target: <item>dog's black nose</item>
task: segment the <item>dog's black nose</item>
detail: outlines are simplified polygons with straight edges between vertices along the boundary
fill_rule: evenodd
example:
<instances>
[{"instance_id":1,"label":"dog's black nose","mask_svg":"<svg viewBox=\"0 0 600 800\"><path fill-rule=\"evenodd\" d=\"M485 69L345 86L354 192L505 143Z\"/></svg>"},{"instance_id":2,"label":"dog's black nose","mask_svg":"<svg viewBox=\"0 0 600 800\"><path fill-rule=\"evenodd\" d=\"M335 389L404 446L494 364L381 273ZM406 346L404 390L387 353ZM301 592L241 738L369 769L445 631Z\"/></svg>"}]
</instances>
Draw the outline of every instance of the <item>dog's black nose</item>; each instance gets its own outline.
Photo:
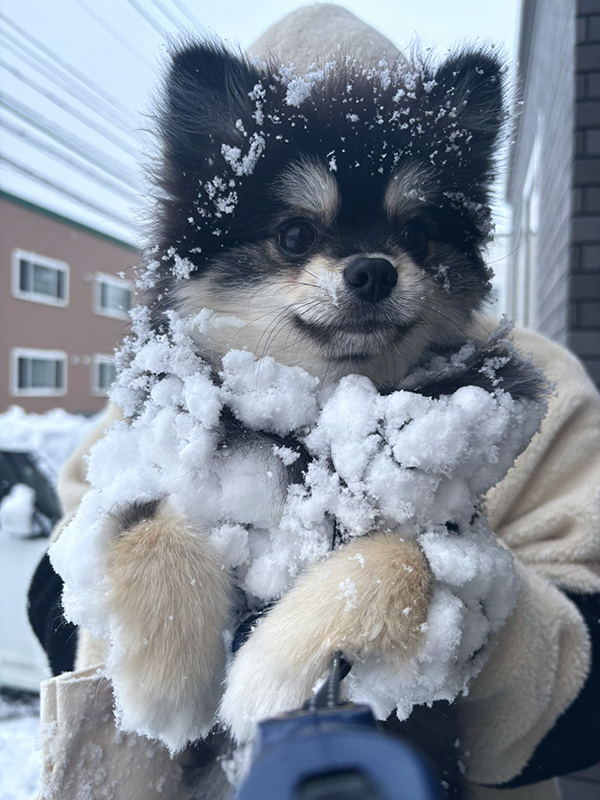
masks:
<instances>
[{"instance_id":1,"label":"dog's black nose","mask_svg":"<svg viewBox=\"0 0 600 800\"><path fill-rule=\"evenodd\" d=\"M354 290L360 299L372 303L376 303L389 296L397 281L398 277L397 272L390 262L382 258L359 257L351 262L344 271L344 277L346 281Z\"/></svg>"}]
</instances>

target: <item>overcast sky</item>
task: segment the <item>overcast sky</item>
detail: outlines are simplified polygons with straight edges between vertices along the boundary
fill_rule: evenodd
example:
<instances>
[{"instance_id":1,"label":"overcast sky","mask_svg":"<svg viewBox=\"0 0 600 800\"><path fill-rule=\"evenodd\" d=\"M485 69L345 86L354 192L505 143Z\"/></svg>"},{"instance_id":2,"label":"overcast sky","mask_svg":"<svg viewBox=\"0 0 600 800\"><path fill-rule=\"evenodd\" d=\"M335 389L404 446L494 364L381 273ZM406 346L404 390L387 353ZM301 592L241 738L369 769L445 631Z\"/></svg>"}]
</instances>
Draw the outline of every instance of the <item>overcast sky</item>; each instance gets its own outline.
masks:
<instances>
[{"instance_id":1,"label":"overcast sky","mask_svg":"<svg viewBox=\"0 0 600 800\"><path fill-rule=\"evenodd\" d=\"M0 11L0 188L124 240L136 241L136 215L140 217L145 114L151 107L151 93L157 84L167 40L185 30L202 30L247 47L266 27L303 3L293 0L209 0L2 0ZM402 48L414 43L416 36L423 48L431 47L439 58L463 42L496 43L512 59L518 26L519 0L350 0L341 4L380 30Z\"/></svg>"}]
</instances>

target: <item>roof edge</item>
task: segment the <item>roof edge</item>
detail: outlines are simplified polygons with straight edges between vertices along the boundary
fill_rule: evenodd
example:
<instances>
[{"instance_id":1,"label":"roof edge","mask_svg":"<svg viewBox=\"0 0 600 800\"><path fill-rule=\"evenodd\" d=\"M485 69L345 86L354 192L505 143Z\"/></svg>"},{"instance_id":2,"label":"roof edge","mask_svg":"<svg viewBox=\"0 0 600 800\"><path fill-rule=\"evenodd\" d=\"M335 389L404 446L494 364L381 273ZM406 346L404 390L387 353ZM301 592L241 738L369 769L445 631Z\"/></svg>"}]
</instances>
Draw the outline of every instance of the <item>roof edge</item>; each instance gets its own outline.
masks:
<instances>
[{"instance_id":1,"label":"roof edge","mask_svg":"<svg viewBox=\"0 0 600 800\"><path fill-rule=\"evenodd\" d=\"M90 235L94 236L117 246L125 248L136 254L140 254L140 249L125 241L104 233L79 222L19 197L0 188L0 200L5 200L54 220L70 226Z\"/></svg>"}]
</instances>

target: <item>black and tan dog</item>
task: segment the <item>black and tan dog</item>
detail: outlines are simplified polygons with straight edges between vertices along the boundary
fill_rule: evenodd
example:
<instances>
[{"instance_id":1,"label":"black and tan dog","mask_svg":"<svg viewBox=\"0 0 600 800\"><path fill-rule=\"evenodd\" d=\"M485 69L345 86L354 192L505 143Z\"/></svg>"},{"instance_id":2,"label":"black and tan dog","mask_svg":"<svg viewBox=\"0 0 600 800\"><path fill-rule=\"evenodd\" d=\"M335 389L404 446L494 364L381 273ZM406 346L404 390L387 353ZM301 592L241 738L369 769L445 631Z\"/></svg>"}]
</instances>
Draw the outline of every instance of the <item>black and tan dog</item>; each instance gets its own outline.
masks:
<instances>
[{"instance_id":1,"label":"black and tan dog","mask_svg":"<svg viewBox=\"0 0 600 800\"><path fill-rule=\"evenodd\" d=\"M302 367L326 384L352 372L368 376L383 393L401 386L436 397L472 383L493 389L482 364L496 354L493 344L475 351L471 359L420 384L415 368L434 355L454 352L475 334L475 317L489 293L489 276L482 254L490 232L489 196L497 138L503 122L502 66L490 51L465 50L434 67L425 62L391 64L367 63L345 53L301 76L276 64L255 63L215 42L188 43L173 54L158 120L162 157L157 173L158 198L154 247L148 259L143 300L153 330L169 335L169 310L188 317L205 308L241 319L244 326L196 341L199 353L218 370L219 359L232 347L272 356L280 363ZM238 740L247 740L257 719L303 703L326 668L333 652L340 649L350 661L369 651L405 663L417 647L428 610L432 573L417 544L385 530L345 546L305 573L267 615L234 657L222 695L225 653L222 635L232 599L234 578L225 570L203 536L188 536L188 523L171 508L167 497L116 512L109 564L111 606L124 646L112 674L130 721L176 750L209 732L218 709ZM517 364L503 359L503 388L520 396L537 390ZM349 615L338 587L349 580L357 589L358 602ZM168 623L176 609L178 626ZM399 613L410 604L411 615Z\"/></svg>"}]
</instances>

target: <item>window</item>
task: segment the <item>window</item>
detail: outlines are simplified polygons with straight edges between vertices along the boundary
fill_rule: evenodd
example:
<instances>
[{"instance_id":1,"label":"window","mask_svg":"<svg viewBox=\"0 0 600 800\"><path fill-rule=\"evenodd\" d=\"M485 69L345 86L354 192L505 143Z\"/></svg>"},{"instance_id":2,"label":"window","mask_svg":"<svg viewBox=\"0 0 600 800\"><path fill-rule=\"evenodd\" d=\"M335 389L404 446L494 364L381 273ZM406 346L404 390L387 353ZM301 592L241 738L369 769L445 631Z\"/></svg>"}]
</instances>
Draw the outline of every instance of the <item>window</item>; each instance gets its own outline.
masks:
<instances>
[{"instance_id":1,"label":"window","mask_svg":"<svg viewBox=\"0 0 600 800\"><path fill-rule=\"evenodd\" d=\"M13 295L17 298L46 304L64 307L68 304L69 278L69 266L64 262L16 249L13 253L13 264L12 287Z\"/></svg>"},{"instance_id":2,"label":"window","mask_svg":"<svg viewBox=\"0 0 600 800\"><path fill-rule=\"evenodd\" d=\"M102 273L97 273L95 277L93 311L100 315L113 317L121 319L128 319L128 312L131 306L132 291L130 282L113 276Z\"/></svg>"},{"instance_id":3,"label":"window","mask_svg":"<svg viewBox=\"0 0 600 800\"><path fill-rule=\"evenodd\" d=\"M110 388L116 377L116 368L114 360L111 356L103 355L94 355L92 367L92 393L95 395L105 396Z\"/></svg>"},{"instance_id":4,"label":"window","mask_svg":"<svg viewBox=\"0 0 600 800\"><path fill-rule=\"evenodd\" d=\"M66 355L63 351L35 350L17 348L12 350L11 356L12 366L12 396L63 396L66 392L66 380L67 360Z\"/></svg>"}]
</instances>

